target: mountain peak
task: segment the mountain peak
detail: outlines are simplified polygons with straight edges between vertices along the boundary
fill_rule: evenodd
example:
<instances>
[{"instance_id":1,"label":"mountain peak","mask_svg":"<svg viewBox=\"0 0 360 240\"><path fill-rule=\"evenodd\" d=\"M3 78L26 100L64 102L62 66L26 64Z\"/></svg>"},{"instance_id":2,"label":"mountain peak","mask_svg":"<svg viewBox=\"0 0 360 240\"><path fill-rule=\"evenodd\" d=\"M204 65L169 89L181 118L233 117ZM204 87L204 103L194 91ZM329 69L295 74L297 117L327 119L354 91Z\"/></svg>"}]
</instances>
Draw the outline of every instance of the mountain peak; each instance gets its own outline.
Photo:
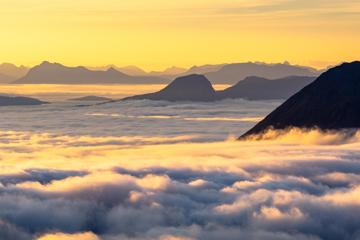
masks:
<instances>
[{"instance_id":1,"label":"mountain peak","mask_svg":"<svg viewBox=\"0 0 360 240\"><path fill-rule=\"evenodd\" d=\"M45 61L42 62L38 65L43 66L52 65L52 63L50 63L50 62L45 60Z\"/></svg>"},{"instance_id":2,"label":"mountain peak","mask_svg":"<svg viewBox=\"0 0 360 240\"><path fill-rule=\"evenodd\" d=\"M163 89L158 92L130 97L123 100L147 99L152 100L177 101L212 101L216 100L216 93L212 86L210 82L205 76L197 74L192 74L190 75L176 78L176 79Z\"/></svg>"},{"instance_id":3,"label":"mountain peak","mask_svg":"<svg viewBox=\"0 0 360 240\"><path fill-rule=\"evenodd\" d=\"M326 72L322 74L319 78L324 79L328 77L336 77L336 80L339 80L339 77L347 81L355 81L359 80L356 78L359 77L360 73L359 71L360 65L360 61L349 62L351 63L346 62L341 64L341 65L334 67L330 69ZM344 76L344 74L351 74L348 76Z\"/></svg>"},{"instance_id":4,"label":"mountain peak","mask_svg":"<svg viewBox=\"0 0 360 240\"><path fill-rule=\"evenodd\" d=\"M203 75L199 74L190 74L190 75L179 77L174 80L173 83L181 82L184 83L190 83L192 84L197 82L198 83L209 83L210 85L210 81Z\"/></svg>"},{"instance_id":5,"label":"mountain peak","mask_svg":"<svg viewBox=\"0 0 360 240\"><path fill-rule=\"evenodd\" d=\"M56 67L64 67L62 64L54 62L55 63L52 63L48 61L44 61L42 62L38 65L34 67L38 67L43 68Z\"/></svg>"},{"instance_id":6,"label":"mountain peak","mask_svg":"<svg viewBox=\"0 0 360 240\"><path fill-rule=\"evenodd\" d=\"M188 91L188 92L196 90L201 90L206 89L215 92L210 82L204 75L196 74L193 74L189 75L176 78L175 80L168 85L165 89L174 89L176 88L177 90L181 89L184 91Z\"/></svg>"},{"instance_id":7,"label":"mountain peak","mask_svg":"<svg viewBox=\"0 0 360 240\"><path fill-rule=\"evenodd\" d=\"M18 78L22 77L28 72L28 68L22 65L20 66L16 66L15 64L9 63L3 63L1 64L0 65L0 74L4 74L11 77L15 79Z\"/></svg>"}]
</instances>

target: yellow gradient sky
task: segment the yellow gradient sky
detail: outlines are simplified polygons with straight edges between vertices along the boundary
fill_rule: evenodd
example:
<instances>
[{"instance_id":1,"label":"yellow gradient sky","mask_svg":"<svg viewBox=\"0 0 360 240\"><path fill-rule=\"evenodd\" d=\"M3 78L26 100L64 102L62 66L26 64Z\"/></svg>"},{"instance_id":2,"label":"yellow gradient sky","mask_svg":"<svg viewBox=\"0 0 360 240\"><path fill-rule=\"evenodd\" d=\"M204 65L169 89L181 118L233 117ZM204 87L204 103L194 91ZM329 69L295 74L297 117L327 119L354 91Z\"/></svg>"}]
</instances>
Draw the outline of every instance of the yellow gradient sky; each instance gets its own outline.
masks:
<instances>
[{"instance_id":1,"label":"yellow gradient sky","mask_svg":"<svg viewBox=\"0 0 360 240\"><path fill-rule=\"evenodd\" d=\"M287 60L293 63L310 65L320 67L344 61L360 59L360 0L170 0L47 0L0 0L0 50L1 54L0 62L12 62L17 64L34 65L43 60L55 61L70 65L80 65L97 66L112 63L120 66L127 65L137 65L148 70L157 70L174 65L185 67L196 64L251 61L281 62Z\"/></svg>"}]
</instances>

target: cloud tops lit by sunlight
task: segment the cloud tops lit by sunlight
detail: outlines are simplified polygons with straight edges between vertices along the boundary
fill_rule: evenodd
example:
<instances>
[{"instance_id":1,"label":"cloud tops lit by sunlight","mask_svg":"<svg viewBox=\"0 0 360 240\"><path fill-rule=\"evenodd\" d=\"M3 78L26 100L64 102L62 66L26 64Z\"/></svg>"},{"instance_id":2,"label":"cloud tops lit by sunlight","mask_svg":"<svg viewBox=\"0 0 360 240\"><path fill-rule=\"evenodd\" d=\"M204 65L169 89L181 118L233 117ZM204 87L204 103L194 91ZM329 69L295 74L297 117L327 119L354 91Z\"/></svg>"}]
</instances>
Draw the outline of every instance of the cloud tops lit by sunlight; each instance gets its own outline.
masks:
<instances>
[{"instance_id":1,"label":"cloud tops lit by sunlight","mask_svg":"<svg viewBox=\"0 0 360 240\"><path fill-rule=\"evenodd\" d=\"M333 132L323 133L316 130L302 131L296 128L286 132L270 133L278 137L254 141L231 141L207 143L186 143L186 138L174 144L171 139L163 139L155 144L136 145L123 148L100 137L59 136L55 139L49 134L33 134L25 132L0 132L0 157L1 161L0 178L0 236L16 236L16 239L62 240L75 239L91 240L138 239L180 240L209 239L320 239L357 239L359 223L360 169L359 134L355 132L351 135Z\"/></svg>"}]
</instances>

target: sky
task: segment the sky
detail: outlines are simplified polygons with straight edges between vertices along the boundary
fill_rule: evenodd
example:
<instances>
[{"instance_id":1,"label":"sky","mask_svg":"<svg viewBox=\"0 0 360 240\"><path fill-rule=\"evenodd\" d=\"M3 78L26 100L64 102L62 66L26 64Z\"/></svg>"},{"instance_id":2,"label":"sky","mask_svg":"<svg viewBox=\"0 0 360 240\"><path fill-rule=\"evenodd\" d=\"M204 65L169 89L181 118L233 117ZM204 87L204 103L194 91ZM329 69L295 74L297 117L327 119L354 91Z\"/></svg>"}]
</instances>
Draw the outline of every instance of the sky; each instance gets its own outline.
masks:
<instances>
[{"instance_id":1,"label":"sky","mask_svg":"<svg viewBox=\"0 0 360 240\"><path fill-rule=\"evenodd\" d=\"M1 57L0 62L8 62L27 65L34 65L44 60L59 62L68 65L76 65L99 66L109 64L124 65L136 65L147 70L160 70L173 65L185 67L211 63L222 63L252 61L279 62L288 61L295 64L309 65L319 68L345 61L355 60L360 54L360 2L356 0L208 0L174 0L170 1L156 0L76 0L0 0L0 28L1 36L0 47Z\"/></svg>"}]
</instances>

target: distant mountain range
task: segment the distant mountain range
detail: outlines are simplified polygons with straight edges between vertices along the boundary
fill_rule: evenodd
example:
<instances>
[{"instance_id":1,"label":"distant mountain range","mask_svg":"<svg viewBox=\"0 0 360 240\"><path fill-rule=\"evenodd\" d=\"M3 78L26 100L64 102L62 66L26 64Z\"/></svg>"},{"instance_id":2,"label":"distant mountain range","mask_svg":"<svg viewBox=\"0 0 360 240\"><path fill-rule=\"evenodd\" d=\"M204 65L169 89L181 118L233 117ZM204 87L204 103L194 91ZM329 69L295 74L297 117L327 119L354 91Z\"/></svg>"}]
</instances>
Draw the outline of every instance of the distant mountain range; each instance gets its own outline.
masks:
<instances>
[{"instance_id":1,"label":"distant mountain range","mask_svg":"<svg viewBox=\"0 0 360 240\"><path fill-rule=\"evenodd\" d=\"M325 130L351 128L360 128L360 62L345 63L331 69L324 73L313 82L291 97L284 103L271 113L263 120L242 136L242 138L261 133L270 128L277 129L284 129L292 127L307 128L318 128Z\"/></svg>"},{"instance_id":2,"label":"distant mountain range","mask_svg":"<svg viewBox=\"0 0 360 240\"><path fill-rule=\"evenodd\" d=\"M200 74L217 70L224 65L207 65L196 67L198 66L191 67L190 69L182 68L174 66L164 69L166 70L160 71L153 71L147 72L144 70L136 66L131 65L123 67L119 67L114 65L106 65L108 66L100 67L88 67L88 69L93 70L106 70L110 68L113 68L119 71L129 75L136 76L157 76L170 78L170 79L180 75L189 75L193 73L198 73Z\"/></svg>"},{"instance_id":3,"label":"distant mountain range","mask_svg":"<svg viewBox=\"0 0 360 240\"><path fill-rule=\"evenodd\" d=\"M213 65L209 64L208 65L196 66L191 67L190 69L183 73L183 75L198 74L204 74L218 71L227 64L217 64Z\"/></svg>"},{"instance_id":4,"label":"distant mountain range","mask_svg":"<svg viewBox=\"0 0 360 240\"><path fill-rule=\"evenodd\" d=\"M170 78L174 76L177 76L182 74L186 72L188 70L184 68L181 68L173 66L173 67L168 68L163 71L152 71L149 73L150 75L159 76Z\"/></svg>"},{"instance_id":5,"label":"distant mountain range","mask_svg":"<svg viewBox=\"0 0 360 240\"><path fill-rule=\"evenodd\" d=\"M204 101L204 102L239 98L251 100L283 99L287 98L312 82L316 78L312 77L304 77L296 76L273 80L256 77L249 77L239 82L233 86L221 91L215 91L210 82L204 75L193 74L186 76L177 78L166 87L158 92L128 97L122 100L138 100L142 99L172 101Z\"/></svg>"},{"instance_id":6,"label":"distant mountain range","mask_svg":"<svg viewBox=\"0 0 360 240\"><path fill-rule=\"evenodd\" d=\"M258 62L249 62L247 63L219 64L212 65L194 66L189 69L179 68L175 67L169 68L164 71L156 72L150 72L148 73L138 67L132 66L121 68L109 65L108 67L112 67L122 72L132 75L139 75L144 76L148 75L153 76L160 76L164 78L172 79L181 76L185 76L193 74L201 74L206 76L212 84L234 84L237 82L250 76L255 76L270 79L284 78L290 76L308 76L315 77L320 75L323 72L310 67L292 65L288 63L270 64Z\"/></svg>"},{"instance_id":7,"label":"distant mountain range","mask_svg":"<svg viewBox=\"0 0 360 240\"><path fill-rule=\"evenodd\" d=\"M291 65L287 63L277 64L253 63L250 62L248 63L228 64L223 66L217 71L210 72L203 74L214 84L233 84L247 77L251 76L255 76L269 79L273 79L284 78L290 76L308 76L317 77L321 72L315 69L308 67L299 66Z\"/></svg>"},{"instance_id":8,"label":"distant mountain range","mask_svg":"<svg viewBox=\"0 0 360 240\"><path fill-rule=\"evenodd\" d=\"M142 69L136 66L128 65L130 66L119 67L115 65L111 64L112 65L108 65L100 67L86 67L87 69L95 71L105 71L111 68L113 68L117 70L118 71L131 76L144 76L148 75L148 73Z\"/></svg>"},{"instance_id":9,"label":"distant mountain range","mask_svg":"<svg viewBox=\"0 0 360 240\"><path fill-rule=\"evenodd\" d=\"M275 79L284 78L290 76L305 76L316 77L322 72L309 67L297 66L286 63L277 64L255 63L250 62L246 63L227 64L194 66L187 70L182 68L173 67L160 72L146 72L135 66L131 66L120 68L113 65L98 68L74 67L69 67L56 63L51 63L46 61L26 71L24 66L21 73L26 75L19 77L14 77L5 73L0 70L0 74L4 74L3 78L3 82L11 81L17 84L166 84L171 82L171 79L181 76L185 76L193 74L202 74L206 76L212 84L234 84L250 76L255 76L270 79Z\"/></svg>"},{"instance_id":10,"label":"distant mountain range","mask_svg":"<svg viewBox=\"0 0 360 240\"><path fill-rule=\"evenodd\" d=\"M31 68L25 76L13 82L15 84L145 84L149 83L156 84L162 84L167 82L167 80L162 78L149 76L131 76L118 71L114 68L110 68L106 71L96 70L90 70L84 67L67 67L58 63L51 63L45 61L39 65Z\"/></svg>"}]
</instances>

